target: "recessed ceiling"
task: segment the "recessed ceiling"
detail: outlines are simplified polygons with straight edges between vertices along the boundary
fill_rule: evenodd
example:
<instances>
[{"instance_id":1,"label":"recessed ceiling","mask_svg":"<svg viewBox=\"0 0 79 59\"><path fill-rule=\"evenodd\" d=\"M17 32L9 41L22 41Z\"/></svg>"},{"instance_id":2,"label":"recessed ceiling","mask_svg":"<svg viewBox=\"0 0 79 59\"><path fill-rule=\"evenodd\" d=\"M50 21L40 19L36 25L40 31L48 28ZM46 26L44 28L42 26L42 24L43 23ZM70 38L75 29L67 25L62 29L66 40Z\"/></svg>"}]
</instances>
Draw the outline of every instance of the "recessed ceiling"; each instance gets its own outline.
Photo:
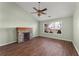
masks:
<instances>
[{"instance_id":1,"label":"recessed ceiling","mask_svg":"<svg viewBox=\"0 0 79 59\"><path fill-rule=\"evenodd\" d=\"M72 16L74 12L75 8L75 3L73 2L41 2L41 8L45 8L49 9L45 12L48 14L44 15L40 16L40 17L36 15L38 14L32 14L34 17L41 21L44 20L52 19L64 17ZM38 3L36 2L17 2L18 5L31 14L31 12L35 12L36 11L32 8L34 7L38 8Z\"/></svg>"}]
</instances>

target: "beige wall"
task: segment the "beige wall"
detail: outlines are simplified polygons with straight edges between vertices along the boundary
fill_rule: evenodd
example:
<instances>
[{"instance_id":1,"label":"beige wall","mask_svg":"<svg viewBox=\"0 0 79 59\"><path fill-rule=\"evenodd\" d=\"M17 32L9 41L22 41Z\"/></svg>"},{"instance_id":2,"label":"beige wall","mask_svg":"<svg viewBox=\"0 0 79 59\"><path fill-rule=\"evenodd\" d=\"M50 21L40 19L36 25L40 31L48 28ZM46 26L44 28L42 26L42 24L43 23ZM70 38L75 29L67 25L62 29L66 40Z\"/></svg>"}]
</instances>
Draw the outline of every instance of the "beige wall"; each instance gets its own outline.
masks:
<instances>
[{"instance_id":1,"label":"beige wall","mask_svg":"<svg viewBox=\"0 0 79 59\"><path fill-rule=\"evenodd\" d=\"M17 40L16 33L16 29L12 28L0 28L0 46L1 46L12 43L17 41L16 38Z\"/></svg>"},{"instance_id":2,"label":"beige wall","mask_svg":"<svg viewBox=\"0 0 79 59\"><path fill-rule=\"evenodd\" d=\"M0 3L0 45L1 45L5 44L3 45L16 41L15 37L16 38L14 35L15 35L14 32L15 28L18 27L31 27L33 30L33 36L32 37L38 36L38 21L34 18L28 13L14 3L9 2L11 3L6 2L8 3ZM10 34L10 38L9 36Z\"/></svg>"},{"instance_id":3,"label":"beige wall","mask_svg":"<svg viewBox=\"0 0 79 59\"><path fill-rule=\"evenodd\" d=\"M40 36L42 36L52 38L56 38L61 40L72 41L73 37L72 32L73 32L72 27L73 29L72 23L73 25L73 18L71 17L66 17L64 18L65 17L62 18L54 19L46 21L41 21L40 24ZM44 30L44 26L42 25L47 24L49 24L55 21L61 21L62 23L62 27L63 25L61 32L62 30L62 34L52 33L45 33Z\"/></svg>"},{"instance_id":4,"label":"beige wall","mask_svg":"<svg viewBox=\"0 0 79 59\"><path fill-rule=\"evenodd\" d=\"M73 37L74 39L73 38L73 43L79 55L79 2L76 7L73 19Z\"/></svg>"}]
</instances>

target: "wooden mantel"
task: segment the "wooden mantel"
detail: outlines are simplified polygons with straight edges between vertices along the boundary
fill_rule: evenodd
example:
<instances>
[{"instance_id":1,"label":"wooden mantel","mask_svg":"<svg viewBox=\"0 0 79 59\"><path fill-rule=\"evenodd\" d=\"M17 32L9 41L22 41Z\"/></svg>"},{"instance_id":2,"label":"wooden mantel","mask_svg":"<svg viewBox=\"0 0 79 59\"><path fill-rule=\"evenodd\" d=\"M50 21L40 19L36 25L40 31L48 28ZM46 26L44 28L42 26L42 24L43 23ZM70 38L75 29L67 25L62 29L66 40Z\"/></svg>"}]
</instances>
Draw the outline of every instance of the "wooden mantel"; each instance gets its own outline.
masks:
<instances>
[{"instance_id":1,"label":"wooden mantel","mask_svg":"<svg viewBox=\"0 0 79 59\"><path fill-rule=\"evenodd\" d=\"M16 28L19 32L20 31L32 30L32 28L22 27L18 27Z\"/></svg>"}]
</instances>

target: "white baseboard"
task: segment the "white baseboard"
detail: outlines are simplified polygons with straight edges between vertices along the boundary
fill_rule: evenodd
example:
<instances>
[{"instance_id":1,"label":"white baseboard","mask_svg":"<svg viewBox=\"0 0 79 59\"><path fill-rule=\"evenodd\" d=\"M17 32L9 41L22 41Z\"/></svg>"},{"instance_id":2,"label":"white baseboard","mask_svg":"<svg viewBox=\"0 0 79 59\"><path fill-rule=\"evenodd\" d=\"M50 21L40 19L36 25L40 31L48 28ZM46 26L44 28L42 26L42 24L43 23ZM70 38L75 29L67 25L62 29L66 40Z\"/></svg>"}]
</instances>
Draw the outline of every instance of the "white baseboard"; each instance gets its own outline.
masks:
<instances>
[{"instance_id":1,"label":"white baseboard","mask_svg":"<svg viewBox=\"0 0 79 59\"><path fill-rule=\"evenodd\" d=\"M0 44L0 46L4 46L10 44L17 42L15 41L7 43L3 44Z\"/></svg>"},{"instance_id":2,"label":"white baseboard","mask_svg":"<svg viewBox=\"0 0 79 59\"><path fill-rule=\"evenodd\" d=\"M73 42L72 42L78 54L79 56L79 52L78 48L77 48L75 43Z\"/></svg>"},{"instance_id":3,"label":"white baseboard","mask_svg":"<svg viewBox=\"0 0 79 59\"><path fill-rule=\"evenodd\" d=\"M65 39L64 41L67 41L72 42L72 40ZM62 38L62 40L63 40L63 39Z\"/></svg>"},{"instance_id":4,"label":"white baseboard","mask_svg":"<svg viewBox=\"0 0 79 59\"><path fill-rule=\"evenodd\" d=\"M54 38L50 37L47 37L49 38L61 40L66 41L72 42L72 40L62 38L52 37ZM42 37L46 37L48 36L43 36L39 35Z\"/></svg>"}]
</instances>

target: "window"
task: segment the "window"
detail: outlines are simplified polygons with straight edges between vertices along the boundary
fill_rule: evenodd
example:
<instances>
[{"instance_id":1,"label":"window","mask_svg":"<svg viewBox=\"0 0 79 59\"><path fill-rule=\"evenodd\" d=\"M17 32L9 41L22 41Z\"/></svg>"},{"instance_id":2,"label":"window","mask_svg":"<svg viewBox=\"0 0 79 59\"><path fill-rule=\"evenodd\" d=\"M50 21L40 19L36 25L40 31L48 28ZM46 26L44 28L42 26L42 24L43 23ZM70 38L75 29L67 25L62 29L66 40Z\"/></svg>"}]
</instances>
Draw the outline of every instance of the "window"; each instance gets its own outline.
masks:
<instances>
[{"instance_id":1,"label":"window","mask_svg":"<svg viewBox=\"0 0 79 59\"><path fill-rule=\"evenodd\" d=\"M54 31L58 31L56 32L61 34L62 23L60 22L54 22L50 24L44 24L45 30L44 28L44 32L49 33L53 33Z\"/></svg>"},{"instance_id":2,"label":"window","mask_svg":"<svg viewBox=\"0 0 79 59\"><path fill-rule=\"evenodd\" d=\"M49 23L48 28L52 29L56 29L57 30L61 29L61 22L54 22L50 24Z\"/></svg>"}]
</instances>

